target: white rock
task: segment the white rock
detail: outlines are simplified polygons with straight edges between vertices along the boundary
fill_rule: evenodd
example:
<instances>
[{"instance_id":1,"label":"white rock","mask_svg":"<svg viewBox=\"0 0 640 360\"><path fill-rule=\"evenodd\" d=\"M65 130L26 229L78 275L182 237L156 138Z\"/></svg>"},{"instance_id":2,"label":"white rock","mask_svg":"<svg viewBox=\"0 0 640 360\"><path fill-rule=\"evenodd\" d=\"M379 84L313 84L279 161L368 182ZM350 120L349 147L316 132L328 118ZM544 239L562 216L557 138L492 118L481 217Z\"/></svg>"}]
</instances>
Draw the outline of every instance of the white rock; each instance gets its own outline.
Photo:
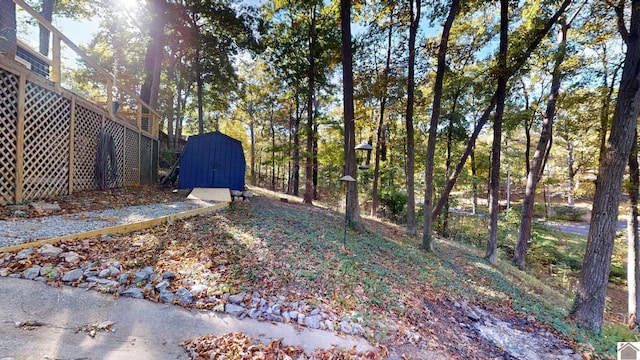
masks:
<instances>
[{"instance_id":1,"label":"white rock","mask_svg":"<svg viewBox=\"0 0 640 360\"><path fill-rule=\"evenodd\" d=\"M81 259L80 255L72 251L68 252L64 252L59 254L58 257L61 257L65 259L65 262L72 264L78 263Z\"/></svg>"},{"instance_id":2,"label":"white rock","mask_svg":"<svg viewBox=\"0 0 640 360\"><path fill-rule=\"evenodd\" d=\"M229 298L228 298L231 303L237 304L242 302L243 301L246 294L246 293L243 292L241 293L229 296Z\"/></svg>"},{"instance_id":3,"label":"white rock","mask_svg":"<svg viewBox=\"0 0 640 360\"><path fill-rule=\"evenodd\" d=\"M24 278L29 280L33 280L35 278L40 275L40 273L41 267L38 265L36 265L24 270L23 275Z\"/></svg>"},{"instance_id":4,"label":"white rock","mask_svg":"<svg viewBox=\"0 0 640 360\"><path fill-rule=\"evenodd\" d=\"M58 256L59 254L63 252L63 250L50 244L44 244L38 251L39 254L43 256L52 257Z\"/></svg>"},{"instance_id":5,"label":"white rock","mask_svg":"<svg viewBox=\"0 0 640 360\"><path fill-rule=\"evenodd\" d=\"M351 334L353 330L352 329L351 325L346 321L344 320L340 322L340 329L343 333L347 334Z\"/></svg>"},{"instance_id":6,"label":"white rock","mask_svg":"<svg viewBox=\"0 0 640 360\"><path fill-rule=\"evenodd\" d=\"M98 275L99 278L106 278L110 276L111 274L111 270L108 268L100 271Z\"/></svg>"},{"instance_id":7,"label":"white rock","mask_svg":"<svg viewBox=\"0 0 640 360\"><path fill-rule=\"evenodd\" d=\"M48 203L38 202L34 202L30 204L39 214L43 214L49 212L57 211L61 210L60 206L58 204Z\"/></svg>"},{"instance_id":8,"label":"white rock","mask_svg":"<svg viewBox=\"0 0 640 360\"><path fill-rule=\"evenodd\" d=\"M313 315L305 318L304 321L305 325L313 329L318 329L320 328L320 324L321 318L319 315Z\"/></svg>"},{"instance_id":9,"label":"white rock","mask_svg":"<svg viewBox=\"0 0 640 360\"><path fill-rule=\"evenodd\" d=\"M207 290L207 286L206 285L198 284L199 285L195 285L190 288L190 292L195 296L198 296L203 293Z\"/></svg>"},{"instance_id":10,"label":"white rock","mask_svg":"<svg viewBox=\"0 0 640 360\"><path fill-rule=\"evenodd\" d=\"M81 279L84 273L83 273L82 269L76 269L71 271L63 273L62 281L69 282L73 282L78 280Z\"/></svg>"},{"instance_id":11,"label":"white rock","mask_svg":"<svg viewBox=\"0 0 640 360\"><path fill-rule=\"evenodd\" d=\"M225 305L225 312L232 315L237 316L241 315L245 310L242 306L234 304L229 304L229 303Z\"/></svg>"},{"instance_id":12,"label":"white rock","mask_svg":"<svg viewBox=\"0 0 640 360\"><path fill-rule=\"evenodd\" d=\"M18 253L15 258L17 260L23 260L25 259L34 252L34 250L30 248L26 249L24 249L19 252Z\"/></svg>"}]
</instances>

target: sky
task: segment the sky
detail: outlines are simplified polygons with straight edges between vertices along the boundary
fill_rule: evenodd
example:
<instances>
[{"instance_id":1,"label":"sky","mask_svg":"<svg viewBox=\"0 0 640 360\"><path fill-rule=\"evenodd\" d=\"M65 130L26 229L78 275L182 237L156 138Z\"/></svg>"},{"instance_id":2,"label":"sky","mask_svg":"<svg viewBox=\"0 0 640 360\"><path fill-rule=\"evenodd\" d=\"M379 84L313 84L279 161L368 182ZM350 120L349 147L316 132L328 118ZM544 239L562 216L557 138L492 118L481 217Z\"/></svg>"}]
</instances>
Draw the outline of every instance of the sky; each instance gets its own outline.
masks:
<instances>
[{"instance_id":1,"label":"sky","mask_svg":"<svg viewBox=\"0 0 640 360\"><path fill-rule=\"evenodd\" d=\"M77 45L83 45L89 42L99 30L99 19L89 20L84 20L60 19L57 23L56 27L72 41Z\"/></svg>"},{"instance_id":2,"label":"sky","mask_svg":"<svg viewBox=\"0 0 640 360\"><path fill-rule=\"evenodd\" d=\"M81 21L63 18L54 18L53 25L76 45L83 45L88 43L99 30L99 19L87 20L81 20ZM39 47L38 43L39 31L37 26L29 23L26 19L31 19L30 15L23 11L18 7L17 20L17 39L28 45L33 49L37 51ZM62 55L65 60L65 65L69 66L73 66L76 62L71 60L79 57L63 43L62 46Z\"/></svg>"}]
</instances>

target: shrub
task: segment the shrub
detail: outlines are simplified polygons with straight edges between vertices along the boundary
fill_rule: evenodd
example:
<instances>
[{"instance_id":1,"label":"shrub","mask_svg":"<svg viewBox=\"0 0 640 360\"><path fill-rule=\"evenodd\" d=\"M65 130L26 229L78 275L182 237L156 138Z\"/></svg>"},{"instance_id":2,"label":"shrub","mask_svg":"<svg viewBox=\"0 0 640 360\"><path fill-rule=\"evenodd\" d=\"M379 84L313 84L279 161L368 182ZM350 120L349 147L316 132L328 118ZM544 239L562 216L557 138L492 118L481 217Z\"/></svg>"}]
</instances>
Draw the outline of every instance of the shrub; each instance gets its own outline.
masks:
<instances>
[{"instance_id":1,"label":"shrub","mask_svg":"<svg viewBox=\"0 0 640 360\"><path fill-rule=\"evenodd\" d=\"M379 200L391 213L394 217L400 215L403 211L407 203L407 195L405 192L401 191L398 185L391 185L393 186L386 187L381 190L379 194Z\"/></svg>"},{"instance_id":2,"label":"shrub","mask_svg":"<svg viewBox=\"0 0 640 360\"><path fill-rule=\"evenodd\" d=\"M586 215L587 211L583 209L565 206L560 207L554 207L555 214L556 215L552 217L557 220L568 221L581 221L582 217Z\"/></svg>"}]
</instances>

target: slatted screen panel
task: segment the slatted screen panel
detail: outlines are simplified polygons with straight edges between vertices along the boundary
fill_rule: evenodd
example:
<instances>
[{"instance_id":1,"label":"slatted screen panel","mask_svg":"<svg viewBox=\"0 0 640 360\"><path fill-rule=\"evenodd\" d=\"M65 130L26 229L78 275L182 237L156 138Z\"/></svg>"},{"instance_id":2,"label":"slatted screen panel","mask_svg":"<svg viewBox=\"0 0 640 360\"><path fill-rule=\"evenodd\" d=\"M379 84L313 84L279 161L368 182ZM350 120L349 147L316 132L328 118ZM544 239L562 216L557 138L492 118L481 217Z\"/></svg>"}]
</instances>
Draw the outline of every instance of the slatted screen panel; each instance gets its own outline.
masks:
<instances>
[{"instance_id":1,"label":"slatted screen panel","mask_svg":"<svg viewBox=\"0 0 640 360\"><path fill-rule=\"evenodd\" d=\"M154 183L158 180L157 177L158 172L159 154L159 141L157 140L153 140L152 143L152 162L151 166L152 172L152 178L150 179L150 183Z\"/></svg>"},{"instance_id":2,"label":"slatted screen panel","mask_svg":"<svg viewBox=\"0 0 640 360\"><path fill-rule=\"evenodd\" d=\"M153 140L150 138L145 136L141 136L140 151L140 179L141 183L146 184L151 183L152 169L152 163L153 155L152 150Z\"/></svg>"},{"instance_id":3,"label":"slatted screen panel","mask_svg":"<svg viewBox=\"0 0 640 360\"><path fill-rule=\"evenodd\" d=\"M113 187L122 187L124 184L124 157L125 129L124 125L115 122L107 119L105 123L105 131L110 134L113 138L114 143L116 151L116 156L118 165L117 168L117 179Z\"/></svg>"},{"instance_id":4,"label":"slatted screen panel","mask_svg":"<svg viewBox=\"0 0 640 360\"><path fill-rule=\"evenodd\" d=\"M102 116L98 113L80 105L76 105L74 148L74 183L73 185L74 191L89 190L94 189L96 180L95 173L96 151L101 131Z\"/></svg>"},{"instance_id":5,"label":"slatted screen panel","mask_svg":"<svg viewBox=\"0 0 640 360\"><path fill-rule=\"evenodd\" d=\"M23 195L25 199L33 199L44 198L67 193L69 173L69 150L71 101L53 92L28 82L26 88L25 115L24 160L24 184Z\"/></svg>"},{"instance_id":6,"label":"slatted screen panel","mask_svg":"<svg viewBox=\"0 0 640 360\"><path fill-rule=\"evenodd\" d=\"M139 137L138 133L127 129L125 133L125 186L140 184L139 145Z\"/></svg>"},{"instance_id":7,"label":"slatted screen panel","mask_svg":"<svg viewBox=\"0 0 640 360\"><path fill-rule=\"evenodd\" d=\"M0 142L0 204L14 203L14 193L16 177L16 167L15 160L17 141L17 105L18 83L18 77L6 71L0 69L0 138L3 138Z\"/></svg>"}]
</instances>

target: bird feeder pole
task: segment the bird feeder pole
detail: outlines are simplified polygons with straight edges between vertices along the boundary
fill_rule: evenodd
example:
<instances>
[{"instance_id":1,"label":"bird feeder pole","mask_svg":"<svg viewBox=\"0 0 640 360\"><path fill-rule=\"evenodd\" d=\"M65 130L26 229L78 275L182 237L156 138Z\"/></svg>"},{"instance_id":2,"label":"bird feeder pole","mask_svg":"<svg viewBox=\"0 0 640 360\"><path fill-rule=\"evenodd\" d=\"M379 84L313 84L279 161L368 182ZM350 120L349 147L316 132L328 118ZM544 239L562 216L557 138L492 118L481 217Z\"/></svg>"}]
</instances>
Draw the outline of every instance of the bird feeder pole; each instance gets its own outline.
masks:
<instances>
[{"instance_id":1,"label":"bird feeder pole","mask_svg":"<svg viewBox=\"0 0 640 360\"><path fill-rule=\"evenodd\" d=\"M355 182L356 180L352 177L348 175L346 175L341 178L340 177L340 181L345 183L346 194L346 198L348 198L348 192L349 188L348 184L351 182ZM343 247L346 248L346 233L348 221L348 206L345 205L345 219L344 228L343 243Z\"/></svg>"}]
</instances>

